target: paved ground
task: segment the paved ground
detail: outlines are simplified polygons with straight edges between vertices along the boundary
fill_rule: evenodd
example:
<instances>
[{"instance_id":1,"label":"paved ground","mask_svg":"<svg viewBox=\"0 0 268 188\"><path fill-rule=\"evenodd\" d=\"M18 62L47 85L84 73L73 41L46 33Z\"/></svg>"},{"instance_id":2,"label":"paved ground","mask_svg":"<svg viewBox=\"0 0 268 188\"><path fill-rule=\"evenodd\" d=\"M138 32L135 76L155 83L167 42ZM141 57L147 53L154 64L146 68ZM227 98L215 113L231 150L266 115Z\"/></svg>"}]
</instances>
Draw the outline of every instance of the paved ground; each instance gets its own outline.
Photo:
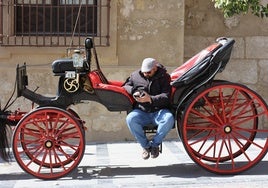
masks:
<instances>
[{"instance_id":1,"label":"paved ground","mask_svg":"<svg viewBox=\"0 0 268 188\"><path fill-rule=\"evenodd\" d=\"M163 153L157 159L141 160L141 150L138 144L133 142L119 143L87 144L86 148L85 155L76 172L71 174L66 177L52 181L46 181L37 179L22 171L18 165L14 160L9 165L0 161L0 188L65 188L69 187L90 188L95 187L99 188L140 187L166 187L204 187L208 188L215 187L222 187L220 188L231 187L241 188L248 187L253 188L268 187L268 155L256 166L250 170L239 175L231 176L223 176L210 173L202 169L191 161L184 149L180 141L165 141L163 144Z\"/></svg>"}]
</instances>

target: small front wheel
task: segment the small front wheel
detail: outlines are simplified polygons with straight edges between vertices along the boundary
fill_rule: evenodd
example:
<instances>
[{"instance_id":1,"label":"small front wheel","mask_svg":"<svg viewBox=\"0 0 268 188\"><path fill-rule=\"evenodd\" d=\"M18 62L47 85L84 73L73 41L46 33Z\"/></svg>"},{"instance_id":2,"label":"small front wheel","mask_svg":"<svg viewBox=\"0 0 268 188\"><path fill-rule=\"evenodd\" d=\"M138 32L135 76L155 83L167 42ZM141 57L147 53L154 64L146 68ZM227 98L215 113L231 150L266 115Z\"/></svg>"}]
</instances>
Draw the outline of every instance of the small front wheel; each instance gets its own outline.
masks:
<instances>
[{"instance_id":1,"label":"small front wheel","mask_svg":"<svg viewBox=\"0 0 268 188\"><path fill-rule=\"evenodd\" d=\"M57 179L66 175L76 168L82 159L85 148L85 142L84 131L82 128L81 123L77 121L75 117L67 111L53 107L42 107L44 108L39 108L25 115L20 121L14 130L12 146L15 159L24 171L40 179Z\"/></svg>"}]
</instances>

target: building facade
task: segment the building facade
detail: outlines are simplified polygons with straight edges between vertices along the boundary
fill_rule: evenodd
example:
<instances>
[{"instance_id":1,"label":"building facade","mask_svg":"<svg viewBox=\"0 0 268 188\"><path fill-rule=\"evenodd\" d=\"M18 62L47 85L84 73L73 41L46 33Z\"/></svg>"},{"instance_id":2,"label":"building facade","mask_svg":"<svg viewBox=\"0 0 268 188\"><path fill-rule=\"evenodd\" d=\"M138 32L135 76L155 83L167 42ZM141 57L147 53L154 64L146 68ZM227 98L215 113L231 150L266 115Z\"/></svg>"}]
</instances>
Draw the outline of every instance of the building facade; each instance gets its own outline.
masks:
<instances>
[{"instance_id":1,"label":"building facade","mask_svg":"<svg viewBox=\"0 0 268 188\"><path fill-rule=\"evenodd\" d=\"M267 74L268 70L268 36L268 21L251 15L243 15L225 19L220 11L216 10L211 0L165 0L152 0L148 1L140 0L61 0L57 1L45 0L0 0L0 59L1 91L1 104L4 105L14 89L16 65L26 63L29 79L29 88L43 95L54 96L57 91L57 79L51 71L51 63L56 59L68 57L74 48L83 48L85 37L89 36L94 38L102 70L109 80L125 80L131 72L139 68L141 61L146 57L154 57L164 64L170 72L188 59L211 43L220 36L233 37L236 41L232 57L224 72L217 76L220 79L224 79L245 84L259 93L268 103L268 94L267 90L268 80ZM76 105L72 107L86 123L87 130L86 137L88 141L120 141L133 139L129 132L125 123L126 112L110 112L103 106L95 102L91 102ZM31 101L19 97L10 110L20 109L30 111L32 107ZM175 130L170 133L169 137L178 137Z\"/></svg>"}]
</instances>

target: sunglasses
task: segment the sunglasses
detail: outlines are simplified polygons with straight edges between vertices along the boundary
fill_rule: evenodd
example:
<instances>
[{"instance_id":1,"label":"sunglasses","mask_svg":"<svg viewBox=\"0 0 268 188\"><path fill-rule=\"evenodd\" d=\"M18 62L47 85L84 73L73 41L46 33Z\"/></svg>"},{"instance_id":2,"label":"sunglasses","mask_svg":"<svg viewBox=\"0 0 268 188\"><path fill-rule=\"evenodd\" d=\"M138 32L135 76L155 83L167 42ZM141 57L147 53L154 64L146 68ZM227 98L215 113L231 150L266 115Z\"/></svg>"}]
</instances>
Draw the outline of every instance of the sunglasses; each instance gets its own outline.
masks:
<instances>
[{"instance_id":1,"label":"sunglasses","mask_svg":"<svg viewBox=\"0 0 268 188\"><path fill-rule=\"evenodd\" d=\"M143 72L143 74L151 74L152 71L148 71L150 72Z\"/></svg>"}]
</instances>

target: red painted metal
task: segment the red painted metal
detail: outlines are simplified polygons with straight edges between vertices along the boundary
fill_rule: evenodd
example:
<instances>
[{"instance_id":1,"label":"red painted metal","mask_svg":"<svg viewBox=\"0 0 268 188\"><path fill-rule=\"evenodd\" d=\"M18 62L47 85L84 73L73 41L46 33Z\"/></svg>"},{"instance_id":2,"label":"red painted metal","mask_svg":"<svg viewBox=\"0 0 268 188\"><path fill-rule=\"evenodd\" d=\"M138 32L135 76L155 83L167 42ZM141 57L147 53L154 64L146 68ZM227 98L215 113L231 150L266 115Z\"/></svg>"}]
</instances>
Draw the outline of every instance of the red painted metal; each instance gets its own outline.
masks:
<instances>
[{"instance_id":1,"label":"red painted metal","mask_svg":"<svg viewBox=\"0 0 268 188\"><path fill-rule=\"evenodd\" d=\"M249 169L259 162L266 154L268 147L267 129L265 129L263 124L268 121L268 115L267 106L258 94L243 85L226 82L219 82L208 88L194 96L187 106L181 124L182 136L182 140L186 150L191 158L198 164L205 169L214 173L225 174L236 174Z\"/></svg>"},{"instance_id":2,"label":"red painted metal","mask_svg":"<svg viewBox=\"0 0 268 188\"><path fill-rule=\"evenodd\" d=\"M24 171L40 179L56 179L65 176L77 167L83 157L85 146L84 132L81 123L77 121L73 115L62 109L50 107L46 107L37 109L29 113L23 117L14 130L13 144L12 146L14 155L18 163Z\"/></svg>"}]
</instances>

